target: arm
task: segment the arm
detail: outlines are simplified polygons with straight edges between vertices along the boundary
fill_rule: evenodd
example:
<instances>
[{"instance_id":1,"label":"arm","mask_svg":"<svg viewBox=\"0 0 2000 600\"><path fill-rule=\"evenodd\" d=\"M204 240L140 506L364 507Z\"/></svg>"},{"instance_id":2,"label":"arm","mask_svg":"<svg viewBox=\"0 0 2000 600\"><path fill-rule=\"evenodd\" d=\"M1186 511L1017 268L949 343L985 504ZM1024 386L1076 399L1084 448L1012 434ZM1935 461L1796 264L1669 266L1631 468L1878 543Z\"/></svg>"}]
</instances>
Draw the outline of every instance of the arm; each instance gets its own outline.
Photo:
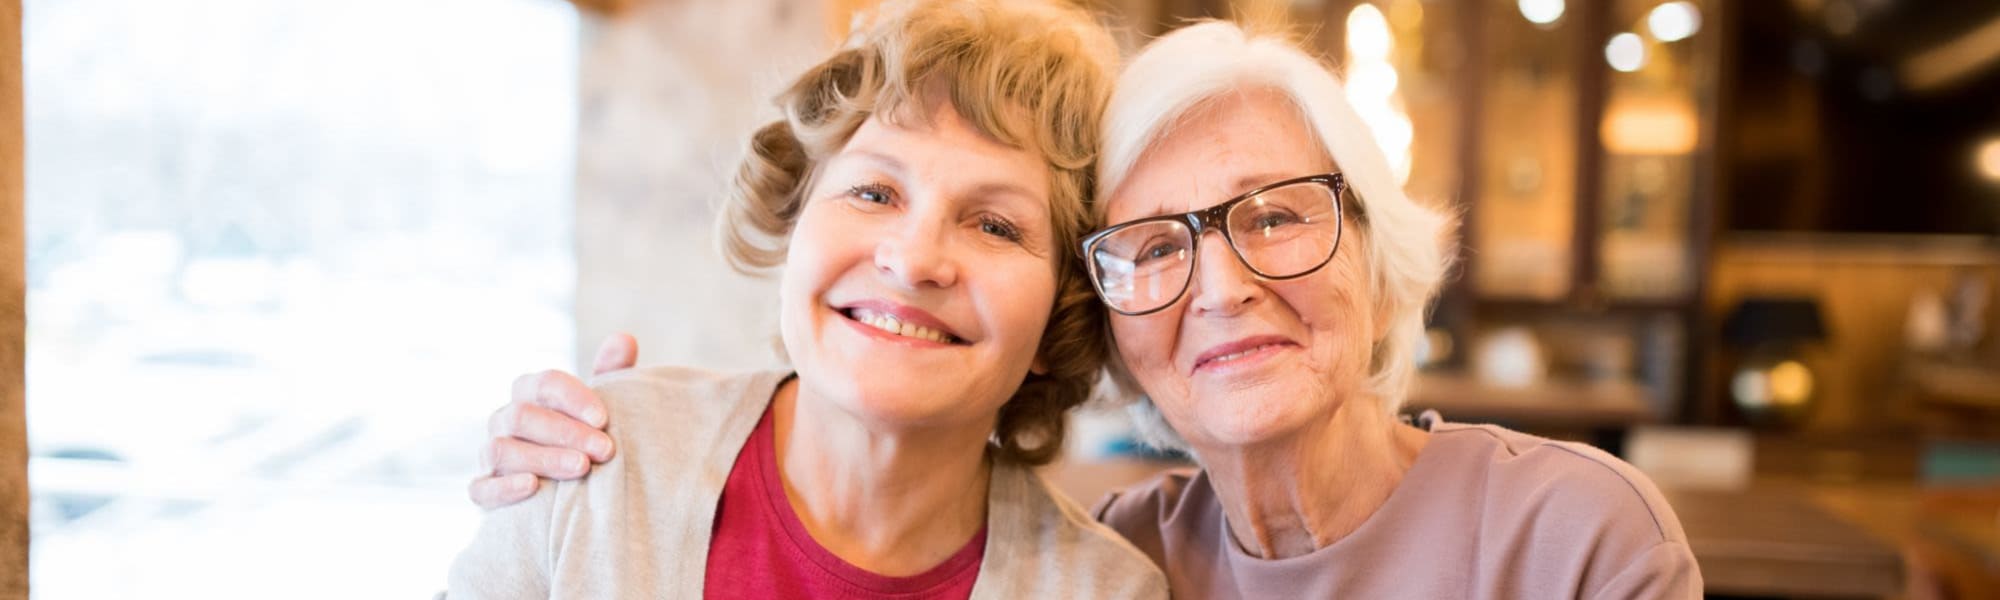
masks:
<instances>
[{"instance_id":1,"label":"arm","mask_svg":"<svg viewBox=\"0 0 2000 600\"><path fill-rule=\"evenodd\" d=\"M453 600L497 598L549 598L552 592L550 575L555 556L551 546L556 485L544 486L527 501L487 512L474 539L455 559L448 574L448 590L444 596Z\"/></svg>"},{"instance_id":2,"label":"arm","mask_svg":"<svg viewBox=\"0 0 2000 600\"><path fill-rule=\"evenodd\" d=\"M1703 581L1694 557L1686 544L1678 541L1664 541L1650 548L1630 562L1610 581L1590 597L1597 598L1646 599L1690 599L1703 597Z\"/></svg>"},{"instance_id":3,"label":"arm","mask_svg":"<svg viewBox=\"0 0 2000 600\"><path fill-rule=\"evenodd\" d=\"M552 370L522 376L514 381L511 401L493 414L488 423L490 438L481 453L481 468L486 471L471 482L467 492L475 504L491 510L522 501L538 492L541 477L566 480L579 478L588 473L591 464L609 460L615 452L611 438L603 430L608 424L606 407L596 394L577 377L560 371ZM631 368L636 360L637 343L630 335L614 334L599 347L592 374L599 374Z\"/></svg>"}]
</instances>

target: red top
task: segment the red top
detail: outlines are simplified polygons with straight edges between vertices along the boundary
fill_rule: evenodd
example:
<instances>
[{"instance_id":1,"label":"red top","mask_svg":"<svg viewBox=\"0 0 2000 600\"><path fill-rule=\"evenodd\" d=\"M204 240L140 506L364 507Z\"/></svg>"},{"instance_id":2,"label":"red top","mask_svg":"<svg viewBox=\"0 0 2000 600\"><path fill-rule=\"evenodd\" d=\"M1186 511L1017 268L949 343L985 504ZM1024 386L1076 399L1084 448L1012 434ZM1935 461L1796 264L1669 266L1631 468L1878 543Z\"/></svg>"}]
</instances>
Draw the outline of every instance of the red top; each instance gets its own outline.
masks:
<instances>
[{"instance_id":1,"label":"red top","mask_svg":"<svg viewBox=\"0 0 2000 600\"><path fill-rule=\"evenodd\" d=\"M907 577L886 577L847 563L812 539L790 506L777 468L771 410L767 409L736 459L719 501L707 563L704 594L706 598L850 598L961 599L970 597L982 559L986 535L984 527L961 550L926 572Z\"/></svg>"}]
</instances>

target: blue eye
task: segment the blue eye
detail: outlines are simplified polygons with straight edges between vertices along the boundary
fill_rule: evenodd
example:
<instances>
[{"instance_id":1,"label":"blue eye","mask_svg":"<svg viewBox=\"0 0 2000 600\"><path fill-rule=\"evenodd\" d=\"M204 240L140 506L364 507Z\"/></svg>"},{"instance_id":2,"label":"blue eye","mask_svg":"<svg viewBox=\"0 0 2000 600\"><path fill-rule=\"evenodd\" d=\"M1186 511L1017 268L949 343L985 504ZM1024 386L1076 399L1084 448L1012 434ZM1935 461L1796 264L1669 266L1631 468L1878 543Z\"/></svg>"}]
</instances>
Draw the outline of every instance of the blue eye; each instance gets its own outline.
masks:
<instances>
[{"instance_id":1,"label":"blue eye","mask_svg":"<svg viewBox=\"0 0 2000 600\"><path fill-rule=\"evenodd\" d=\"M849 195L862 201L874 204L890 204L894 199L889 189L883 186L870 184L853 187L848 190Z\"/></svg>"},{"instance_id":2,"label":"blue eye","mask_svg":"<svg viewBox=\"0 0 2000 600\"><path fill-rule=\"evenodd\" d=\"M1257 228L1264 229L1273 228L1298 222L1298 219L1293 215L1282 213L1272 213L1260 216L1254 221Z\"/></svg>"}]
</instances>

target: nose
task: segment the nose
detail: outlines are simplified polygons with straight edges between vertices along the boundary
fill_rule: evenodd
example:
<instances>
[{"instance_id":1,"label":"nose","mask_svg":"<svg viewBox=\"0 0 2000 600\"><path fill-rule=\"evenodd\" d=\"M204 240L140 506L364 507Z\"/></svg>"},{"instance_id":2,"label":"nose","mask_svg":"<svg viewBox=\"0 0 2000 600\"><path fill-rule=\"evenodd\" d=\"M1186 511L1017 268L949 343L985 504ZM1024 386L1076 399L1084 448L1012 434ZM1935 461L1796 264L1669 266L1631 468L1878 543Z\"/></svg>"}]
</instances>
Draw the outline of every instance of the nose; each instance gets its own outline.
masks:
<instances>
[{"instance_id":1,"label":"nose","mask_svg":"<svg viewBox=\"0 0 2000 600\"><path fill-rule=\"evenodd\" d=\"M895 229L876 245L874 260L879 271L893 281L908 289L920 289L926 287L949 287L955 284L958 273L957 261L950 254L950 245L946 238L948 229L934 219L924 219L912 214L909 226Z\"/></svg>"},{"instance_id":2,"label":"nose","mask_svg":"<svg viewBox=\"0 0 2000 600\"><path fill-rule=\"evenodd\" d=\"M1199 255L1190 285L1191 309L1199 316L1231 316L1239 313L1261 300L1267 292L1261 281L1243 265L1229 245L1221 232L1212 230L1203 233L1204 237L1213 234L1215 238L1203 240L1198 249Z\"/></svg>"}]
</instances>

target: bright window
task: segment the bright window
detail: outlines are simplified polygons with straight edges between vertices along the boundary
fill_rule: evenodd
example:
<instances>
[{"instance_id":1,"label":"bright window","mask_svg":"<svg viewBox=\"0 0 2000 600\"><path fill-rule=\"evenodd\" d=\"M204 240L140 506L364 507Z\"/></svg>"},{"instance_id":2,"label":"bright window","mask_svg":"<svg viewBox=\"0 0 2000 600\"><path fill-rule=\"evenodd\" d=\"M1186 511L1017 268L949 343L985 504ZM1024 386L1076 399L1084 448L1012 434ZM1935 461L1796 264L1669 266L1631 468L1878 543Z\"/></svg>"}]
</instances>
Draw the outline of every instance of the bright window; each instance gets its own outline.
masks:
<instances>
[{"instance_id":1,"label":"bright window","mask_svg":"<svg viewBox=\"0 0 2000 600\"><path fill-rule=\"evenodd\" d=\"M571 5L555 0L26 0L24 10L27 123L28 336L27 407L33 496L32 586L37 598L191 597L414 598L442 590L448 564L475 529L480 514L463 497L488 412L504 401L513 374L569 363L572 338L571 168L575 143L577 20Z\"/></svg>"}]
</instances>

